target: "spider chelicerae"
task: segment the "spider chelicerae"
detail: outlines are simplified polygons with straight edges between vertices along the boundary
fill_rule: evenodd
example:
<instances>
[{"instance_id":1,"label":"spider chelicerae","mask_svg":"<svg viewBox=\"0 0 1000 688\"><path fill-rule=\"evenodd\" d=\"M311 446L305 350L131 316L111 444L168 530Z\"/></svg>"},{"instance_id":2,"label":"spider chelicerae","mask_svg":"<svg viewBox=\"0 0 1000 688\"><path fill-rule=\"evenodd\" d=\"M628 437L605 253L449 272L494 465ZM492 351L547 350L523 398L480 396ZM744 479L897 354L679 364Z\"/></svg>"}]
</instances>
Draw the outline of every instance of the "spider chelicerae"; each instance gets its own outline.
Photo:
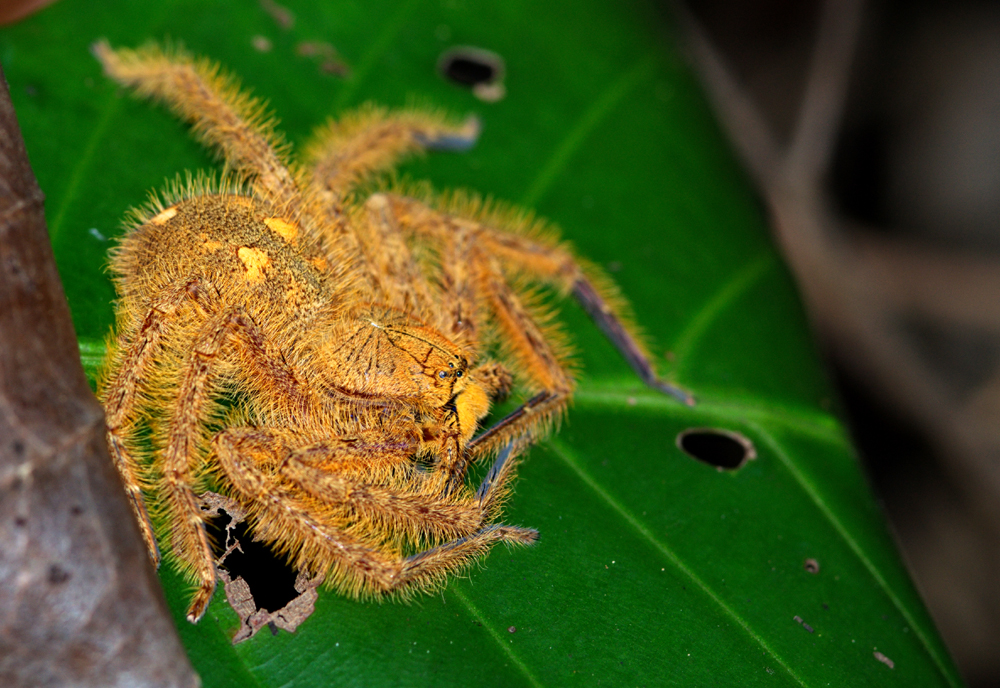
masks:
<instances>
[{"instance_id":1,"label":"spider chelicerae","mask_svg":"<svg viewBox=\"0 0 1000 688\"><path fill-rule=\"evenodd\" d=\"M223 492L245 511L254 537L269 544L295 567L352 596L399 595L432 589L499 543L530 544L538 532L497 522L522 449L548 432L567 407L574 389L565 336L533 290L540 285L575 296L647 384L691 404L690 395L659 380L646 350L623 315L625 305L612 284L529 213L460 193L436 196L423 188L364 191L403 156L425 149L470 147L478 134L477 124L418 109L392 112L368 105L321 128L300 163L293 163L262 106L215 66L174 49L114 50L103 41L93 48L111 79L169 105L227 164L222 181L190 177L138 212L110 260L118 292L117 323L98 389L107 414L109 445L153 559L159 561L157 541L196 587L187 615L193 623L202 616L215 589L216 571L201 495L210 488ZM479 429L493 402L515 391L527 400L490 428ZM465 485L469 464L493 458L479 487Z\"/></svg>"}]
</instances>

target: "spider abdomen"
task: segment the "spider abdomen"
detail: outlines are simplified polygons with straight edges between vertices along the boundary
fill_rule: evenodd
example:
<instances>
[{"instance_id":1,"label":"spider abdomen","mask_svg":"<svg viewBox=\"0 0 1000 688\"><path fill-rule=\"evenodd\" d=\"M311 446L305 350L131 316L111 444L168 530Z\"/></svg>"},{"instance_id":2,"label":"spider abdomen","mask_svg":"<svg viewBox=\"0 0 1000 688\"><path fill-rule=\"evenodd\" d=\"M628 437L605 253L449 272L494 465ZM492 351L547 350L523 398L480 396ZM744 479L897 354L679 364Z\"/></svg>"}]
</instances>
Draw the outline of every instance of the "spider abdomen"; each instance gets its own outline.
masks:
<instances>
[{"instance_id":1,"label":"spider abdomen","mask_svg":"<svg viewBox=\"0 0 1000 688\"><path fill-rule=\"evenodd\" d=\"M179 280L203 278L211 282L217 290L240 293L249 308L270 305L283 308L317 307L334 299L327 291L322 270L323 262L314 250L302 251L302 239L295 224L271 213L265 205L248 197L232 195L211 195L188 198L166 208L126 235L112 258L112 267L125 293L136 292L140 296L152 296L156 291L169 288Z\"/></svg>"}]
</instances>

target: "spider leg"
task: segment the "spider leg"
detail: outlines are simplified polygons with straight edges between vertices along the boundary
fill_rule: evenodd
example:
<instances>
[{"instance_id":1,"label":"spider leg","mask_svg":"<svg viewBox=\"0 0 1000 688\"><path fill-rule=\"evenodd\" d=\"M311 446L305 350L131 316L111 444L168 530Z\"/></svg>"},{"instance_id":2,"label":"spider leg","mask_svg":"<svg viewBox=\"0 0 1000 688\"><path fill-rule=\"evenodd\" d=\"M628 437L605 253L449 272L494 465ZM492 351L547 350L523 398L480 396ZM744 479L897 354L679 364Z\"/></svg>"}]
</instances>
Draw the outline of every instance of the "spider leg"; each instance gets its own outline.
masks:
<instances>
[{"instance_id":1,"label":"spider leg","mask_svg":"<svg viewBox=\"0 0 1000 688\"><path fill-rule=\"evenodd\" d=\"M198 498L194 490L204 418L210 416L214 402L212 393L216 384L214 371L217 367L217 360L230 334L232 317L227 314L217 314L206 319L195 337L191 354L181 368L174 406L168 417L165 430L165 447L156 459L160 474L159 485L165 508L172 517L171 546L178 558L191 569L198 586L187 613L187 619L196 623L203 614L215 590L216 575L214 557L205 527Z\"/></svg>"},{"instance_id":2,"label":"spider leg","mask_svg":"<svg viewBox=\"0 0 1000 688\"><path fill-rule=\"evenodd\" d=\"M412 109L399 111L391 111L367 104L353 113L348 113L318 129L306 153L314 184L332 193L336 202L343 198L350 189L376 172L393 168L402 157L428 149L461 151L469 148L477 141L480 125L473 116L460 123L436 111Z\"/></svg>"},{"instance_id":3,"label":"spider leg","mask_svg":"<svg viewBox=\"0 0 1000 688\"><path fill-rule=\"evenodd\" d=\"M498 524L488 525L468 534L409 557L404 557L390 544L373 541L373 529L351 525L348 519L330 518L311 495L302 493L303 482L290 485L286 477L267 469L268 460L259 455L274 452L274 435L268 430L236 429L220 433L213 442L220 467L247 506L255 525L255 537L267 541L284 543L285 553L291 555L294 567L326 576L328 581L343 592L357 596L395 594L405 597L415 592L432 588L488 551L491 546L501 541L513 544L531 544L538 536L534 530ZM410 495L403 493L393 506L408 508L416 505L405 501ZM348 490L374 489L358 481ZM351 503L356 507L371 496L364 497Z\"/></svg>"},{"instance_id":4,"label":"spider leg","mask_svg":"<svg viewBox=\"0 0 1000 688\"><path fill-rule=\"evenodd\" d=\"M294 452L287 460L280 471L301 489L323 500L350 505L357 515L392 529L418 533L420 538L468 536L498 515L503 501L509 493L510 483L515 473L518 448L512 443L502 449L473 497L469 497L466 491L440 491L439 482L429 477L422 480L414 474L406 475L406 485L368 484L330 472L328 463L321 469L303 462ZM362 449L356 445L351 447L352 452Z\"/></svg>"},{"instance_id":5,"label":"spider leg","mask_svg":"<svg viewBox=\"0 0 1000 688\"><path fill-rule=\"evenodd\" d=\"M638 340L633 336L591 280L581 273L573 283L573 295L610 341L615 345L632 368L647 386L669 395L689 406L695 406L695 397L689 392L659 378L648 354L639 344Z\"/></svg>"},{"instance_id":6,"label":"spider leg","mask_svg":"<svg viewBox=\"0 0 1000 688\"><path fill-rule=\"evenodd\" d=\"M141 470L129 446L129 438L135 425L133 412L141 383L160 348L161 340L169 316L188 298L189 284L184 284L166 292L154 301L142 318L134 317L122 327L106 361L104 370L117 371L109 378L102 378L99 391L99 395L105 408L109 451L123 481L151 559L158 565L160 557L148 511L143 500Z\"/></svg>"},{"instance_id":7,"label":"spider leg","mask_svg":"<svg viewBox=\"0 0 1000 688\"><path fill-rule=\"evenodd\" d=\"M561 417L569 402L574 386L572 378L539 326L525 308L502 274L496 260L485 259L481 267L483 275L482 284L498 325L504 332L512 353L541 390L517 409L468 444L466 454L471 460L496 451L503 444L529 442L546 433L548 428Z\"/></svg>"},{"instance_id":8,"label":"spider leg","mask_svg":"<svg viewBox=\"0 0 1000 688\"><path fill-rule=\"evenodd\" d=\"M141 95L154 98L168 105L177 115L193 124L195 132L204 143L220 151L227 164L245 179L249 179L258 195L297 218L302 210L298 204L299 189L294 176L285 165L281 151L284 146L261 102L241 92L235 79L221 73L219 67L205 60L196 60L179 49L165 51L154 44L136 50L124 49L114 50L102 39L91 48L102 64L107 75Z\"/></svg>"},{"instance_id":9,"label":"spider leg","mask_svg":"<svg viewBox=\"0 0 1000 688\"><path fill-rule=\"evenodd\" d=\"M625 304L613 285L596 268L575 258L568 248L555 242L535 239L510 231L502 231L477 221L440 212L412 199L391 195L390 203L401 226L438 243L446 243L457 231L474 233L479 253L495 259L510 271L527 273L573 295L619 351L644 383L689 405L693 405L695 400L692 394L659 378L649 353L622 312Z\"/></svg>"},{"instance_id":10,"label":"spider leg","mask_svg":"<svg viewBox=\"0 0 1000 688\"><path fill-rule=\"evenodd\" d=\"M458 494L442 495L430 477L413 470L410 462L418 444L415 436L409 442L373 433L371 437L332 438L306 447L291 449L298 436L298 431L261 428L230 428L212 440L218 451L236 452L245 457L253 456L255 465L294 487L293 493L312 495L322 507L316 507L317 517L334 524L346 518L356 518L371 525L376 532L406 533L412 541L468 536L496 516L505 497L517 463L514 446L508 446L498 457L474 496L464 490ZM230 470L240 470L239 465L231 465Z\"/></svg>"},{"instance_id":11,"label":"spider leg","mask_svg":"<svg viewBox=\"0 0 1000 688\"><path fill-rule=\"evenodd\" d=\"M503 541L509 544L526 545L533 544L538 538L538 532L532 529L497 524L493 524L483 528L472 535L454 540L410 556L405 559L396 583L397 588L410 587L422 590L442 584L448 575L455 572L477 558L484 556L495 543Z\"/></svg>"},{"instance_id":12,"label":"spider leg","mask_svg":"<svg viewBox=\"0 0 1000 688\"><path fill-rule=\"evenodd\" d=\"M356 234L368 266L368 275L380 302L413 314L423 314L429 312L432 299L430 286L415 262L393 217L386 196L375 193L364 205L365 227Z\"/></svg>"},{"instance_id":13,"label":"spider leg","mask_svg":"<svg viewBox=\"0 0 1000 688\"><path fill-rule=\"evenodd\" d=\"M476 250L475 234L459 226L455 231L443 237L440 281L444 296L443 302L445 318L443 322L438 323L439 329L457 344L471 350L477 350L479 343L479 301L476 286L475 263L470 258Z\"/></svg>"},{"instance_id":14,"label":"spider leg","mask_svg":"<svg viewBox=\"0 0 1000 688\"><path fill-rule=\"evenodd\" d=\"M475 494L475 498L480 502L484 512L492 517L499 513L503 501L509 495L510 485L517 463L519 449L515 443L511 442L501 449Z\"/></svg>"},{"instance_id":15,"label":"spider leg","mask_svg":"<svg viewBox=\"0 0 1000 688\"><path fill-rule=\"evenodd\" d=\"M122 473L152 551L156 551L155 540L143 502L138 471L126 448L127 427L122 427L125 418L132 416L142 381L149 377L165 331L165 324L182 303L189 302L197 309L196 318L201 321L190 336L182 331L179 336L190 337L192 354L181 365L175 389L169 390L175 402L164 426L157 431L162 449L154 461L160 477L157 482L166 512L172 517L171 549L194 576L199 586L188 612L188 618L195 621L201 617L214 591L215 579L214 559L204 526L199 503L194 491L204 419L211 415L216 384L214 375L222 349L231 339L238 342L247 361L272 390L279 391L285 407L272 410L291 416L314 403L303 391L294 373L268 350L262 333L242 313L220 310L220 295L204 280L198 277L157 297L135 334L126 327L119 339L132 342L114 354L118 372L103 391L108 418L110 446Z\"/></svg>"}]
</instances>

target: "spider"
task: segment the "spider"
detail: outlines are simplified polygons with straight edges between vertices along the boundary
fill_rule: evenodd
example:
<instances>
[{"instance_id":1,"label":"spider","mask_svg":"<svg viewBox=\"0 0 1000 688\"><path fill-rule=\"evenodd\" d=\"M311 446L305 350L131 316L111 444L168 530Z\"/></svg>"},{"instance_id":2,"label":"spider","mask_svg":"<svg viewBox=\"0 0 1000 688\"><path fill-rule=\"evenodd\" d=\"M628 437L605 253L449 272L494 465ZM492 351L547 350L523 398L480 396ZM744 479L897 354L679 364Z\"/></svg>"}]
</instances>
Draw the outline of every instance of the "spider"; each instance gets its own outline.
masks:
<instances>
[{"instance_id":1,"label":"spider","mask_svg":"<svg viewBox=\"0 0 1000 688\"><path fill-rule=\"evenodd\" d=\"M102 40L93 49L107 74L119 83L165 103L223 158L227 171L219 182L203 176L178 183L135 215L110 258L117 293L116 324L98 389L107 416L107 440L154 563L160 563L157 541L195 587L187 618L199 621L214 592L217 572L200 494L211 488L225 493L246 511L254 537L343 593L361 597L406 596L436 588L500 542L521 546L536 541L536 530L497 523L523 448L550 431L570 402L574 387L565 338L531 285L547 285L578 300L648 385L693 404L689 394L658 379L647 351L622 315L624 305L613 285L530 214L460 193L436 197L422 186L405 194L373 183L402 157L426 149L463 149L478 136L478 125L421 109L392 112L368 105L320 128L302 163L294 163L261 104L210 62L156 46L115 50ZM528 399L488 429L478 428L494 403L516 389ZM471 463L494 459L478 489L465 485Z\"/></svg>"}]
</instances>

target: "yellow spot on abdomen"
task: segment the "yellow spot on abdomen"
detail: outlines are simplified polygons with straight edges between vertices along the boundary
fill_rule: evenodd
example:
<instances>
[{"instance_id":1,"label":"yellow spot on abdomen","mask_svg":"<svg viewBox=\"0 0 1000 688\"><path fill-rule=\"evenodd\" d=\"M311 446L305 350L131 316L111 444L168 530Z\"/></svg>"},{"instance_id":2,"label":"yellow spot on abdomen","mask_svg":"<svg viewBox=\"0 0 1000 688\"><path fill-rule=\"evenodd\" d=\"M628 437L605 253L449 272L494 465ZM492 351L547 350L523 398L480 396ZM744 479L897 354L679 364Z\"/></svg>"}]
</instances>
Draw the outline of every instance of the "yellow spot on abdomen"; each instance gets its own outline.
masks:
<instances>
[{"instance_id":1,"label":"yellow spot on abdomen","mask_svg":"<svg viewBox=\"0 0 1000 688\"><path fill-rule=\"evenodd\" d=\"M214 251L218 249L224 247L222 243L214 240L210 240L207 233L202 233L198 236L202 242L203 248L207 251Z\"/></svg>"},{"instance_id":2,"label":"yellow spot on abdomen","mask_svg":"<svg viewBox=\"0 0 1000 688\"><path fill-rule=\"evenodd\" d=\"M289 242L294 242L299 230L297 226L279 218L272 217L264 219L264 223L274 232Z\"/></svg>"},{"instance_id":3,"label":"yellow spot on abdomen","mask_svg":"<svg viewBox=\"0 0 1000 688\"><path fill-rule=\"evenodd\" d=\"M268 254L264 251L256 248L244 247L238 248L238 256L244 265L247 271L246 276L249 281L259 281L265 278L264 270L270 266L270 260Z\"/></svg>"},{"instance_id":4,"label":"yellow spot on abdomen","mask_svg":"<svg viewBox=\"0 0 1000 688\"><path fill-rule=\"evenodd\" d=\"M164 210L149 220L150 223L158 225L163 225L177 214L177 210L176 207L171 207Z\"/></svg>"}]
</instances>

